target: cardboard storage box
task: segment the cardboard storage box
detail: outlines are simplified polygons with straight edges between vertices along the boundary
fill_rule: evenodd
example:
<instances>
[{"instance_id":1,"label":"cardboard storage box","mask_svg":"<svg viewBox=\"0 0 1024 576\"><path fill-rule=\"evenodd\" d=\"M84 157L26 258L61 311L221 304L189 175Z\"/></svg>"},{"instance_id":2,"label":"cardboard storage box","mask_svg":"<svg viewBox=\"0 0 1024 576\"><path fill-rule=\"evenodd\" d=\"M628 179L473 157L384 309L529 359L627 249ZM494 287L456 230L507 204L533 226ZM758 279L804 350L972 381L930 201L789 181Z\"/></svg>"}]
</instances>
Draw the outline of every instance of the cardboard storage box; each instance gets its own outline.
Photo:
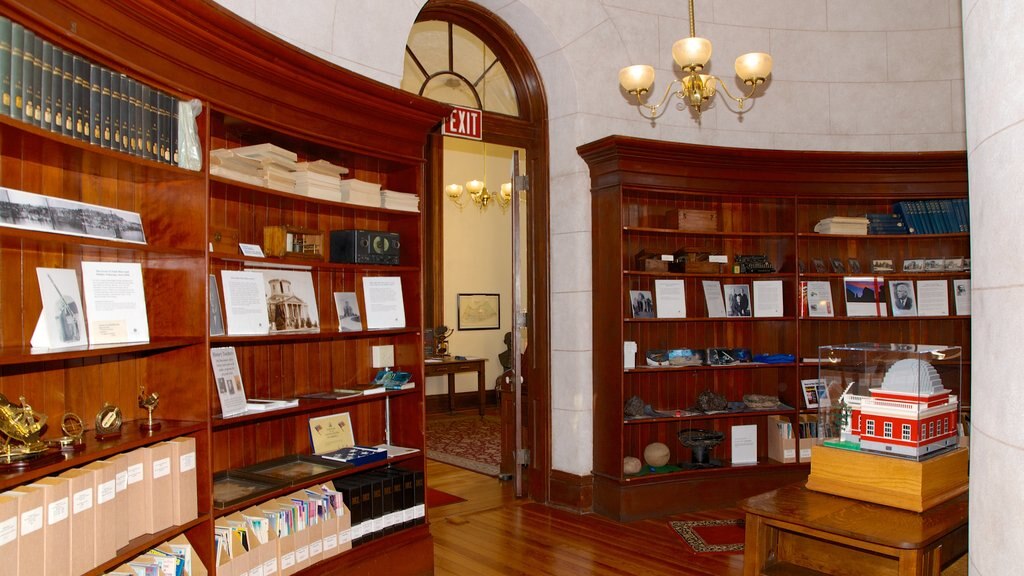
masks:
<instances>
[{"instance_id":1,"label":"cardboard storage box","mask_svg":"<svg viewBox=\"0 0 1024 576\"><path fill-rule=\"evenodd\" d=\"M787 438L785 434L785 424L791 423L788 418L777 416L768 416L768 457L778 462L789 463L796 462L796 449L798 432L794 430L793 437ZM799 438L800 462L809 462L812 453L811 449L817 439L813 437ZM818 418L813 415L801 415L801 422L812 422Z\"/></svg>"}]
</instances>

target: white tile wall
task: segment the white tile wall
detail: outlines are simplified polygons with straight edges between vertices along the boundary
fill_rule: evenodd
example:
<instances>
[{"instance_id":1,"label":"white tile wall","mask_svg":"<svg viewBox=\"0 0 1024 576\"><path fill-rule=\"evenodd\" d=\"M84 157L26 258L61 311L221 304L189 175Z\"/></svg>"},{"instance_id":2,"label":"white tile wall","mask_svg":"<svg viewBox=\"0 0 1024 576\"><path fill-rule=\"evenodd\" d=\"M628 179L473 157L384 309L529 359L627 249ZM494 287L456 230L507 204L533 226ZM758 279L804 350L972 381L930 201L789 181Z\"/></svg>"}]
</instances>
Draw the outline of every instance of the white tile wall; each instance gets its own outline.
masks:
<instances>
[{"instance_id":1,"label":"white tile wall","mask_svg":"<svg viewBox=\"0 0 1024 576\"><path fill-rule=\"evenodd\" d=\"M825 30L827 26L826 11L826 0L766 0L750 3L733 0L715 0L714 7L715 22L748 27L799 30Z\"/></svg>"},{"instance_id":2,"label":"white tile wall","mask_svg":"<svg viewBox=\"0 0 1024 576\"><path fill-rule=\"evenodd\" d=\"M255 22L265 29L299 46L331 52L332 47L332 37L335 20L335 0L309 0L299 5L271 0L255 0ZM344 25L343 21L337 23Z\"/></svg>"},{"instance_id":3,"label":"white tile wall","mask_svg":"<svg viewBox=\"0 0 1024 576\"><path fill-rule=\"evenodd\" d=\"M911 81L954 80L963 79L963 52L960 27L920 31L907 31L887 32L886 39L887 80L901 82Z\"/></svg>"},{"instance_id":4,"label":"white tile wall","mask_svg":"<svg viewBox=\"0 0 1024 576\"><path fill-rule=\"evenodd\" d=\"M828 0L828 24L830 30L918 30L940 28L950 26L948 0Z\"/></svg>"},{"instance_id":5,"label":"white tile wall","mask_svg":"<svg viewBox=\"0 0 1024 576\"><path fill-rule=\"evenodd\" d=\"M893 83L854 83L846 84L834 83L829 85L831 132L839 134L913 134L950 132L952 123L952 101L949 81L933 82Z\"/></svg>"},{"instance_id":6,"label":"white tile wall","mask_svg":"<svg viewBox=\"0 0 1024 576\"><path fill-rule=\"evenodd\" d=\"M771 36L772 53L776 78L780 80L824 82L876 82L885 80L886 44L885 33L875 31L853 32L832 32L773 30Z\"/></svg>"}]
</instances>

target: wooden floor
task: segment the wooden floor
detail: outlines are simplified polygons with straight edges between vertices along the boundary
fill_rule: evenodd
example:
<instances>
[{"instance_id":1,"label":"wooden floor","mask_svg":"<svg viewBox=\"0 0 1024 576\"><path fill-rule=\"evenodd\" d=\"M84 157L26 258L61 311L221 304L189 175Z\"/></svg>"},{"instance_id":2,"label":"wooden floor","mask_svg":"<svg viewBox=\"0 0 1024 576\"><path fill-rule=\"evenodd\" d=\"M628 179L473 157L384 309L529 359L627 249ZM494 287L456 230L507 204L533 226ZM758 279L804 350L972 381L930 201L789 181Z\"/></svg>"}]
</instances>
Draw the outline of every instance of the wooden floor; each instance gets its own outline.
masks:
<instances>
[{"instance_id":1,"label":"wooden floor","mask_svg":"<svg viewBox=\"0 0 1024 576\"><path fill-rule=\"evenodd\" d=\"M479 576L520 574L533 576L594 575L602 576L657 575L694 575L737 576L742 573L742 554L695 554L668 525L668 519L706 519L737 518L742 515L736 510L719 510L623 524L593 514L577 515L513 497L511 482L501 483L496 479L428 459L427 477L430 487L461 497L467 501L427 510L434 542L436 576Z\"/></svg>"}]
</instances>

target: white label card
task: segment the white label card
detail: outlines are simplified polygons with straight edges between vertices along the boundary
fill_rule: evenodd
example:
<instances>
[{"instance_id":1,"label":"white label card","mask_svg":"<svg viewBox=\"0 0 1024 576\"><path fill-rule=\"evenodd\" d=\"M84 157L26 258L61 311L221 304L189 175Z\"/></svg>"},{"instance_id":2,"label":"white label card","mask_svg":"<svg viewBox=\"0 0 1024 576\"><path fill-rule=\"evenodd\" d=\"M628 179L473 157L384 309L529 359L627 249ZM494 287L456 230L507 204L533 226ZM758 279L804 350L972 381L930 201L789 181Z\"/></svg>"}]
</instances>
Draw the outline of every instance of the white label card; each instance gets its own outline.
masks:
<instances>
[{"instance_id":1,"label":"white label card","mask_svg":"<svg viewBox=\"0 0 1024 576\"><path fill-rule=\"evenodd\" d=\"M338 543L338 536L335 534L331 534L333 535L326 536L323 541L323 546L325 551L331 550L337 547Z\"/></svg>"},{"instance_id":2,"label":"white label card","mask_svg":"<svg viewBox=\"0 0 1024 576\"><path fill-rule=\"evenodd\" d=\"M195 468L196 462L196 456L195 452L191 452L181 455L180 458L179 467L181 472L187 472Z\"/></svg>"},{"instance_id":3,"label":"white label card","mask_svg":"<svg viewBox=\"0 0 1024 576\"><path fill-rule=\"evenodd\" d=\"M277 558L265 561L263 564L263 572L264 576L269 576L277 572Z\"/></svg>"},{"instance_id":4,"label":"white label card","mask_svg":"<svg viewBox=\"0 0 1024 576\"><path fill-rule=\"evenodd\" d=\"M338 541L341 546L351 541L352 537L352 530L348 529L338 533Z\"/></svg>"},{"instance_id":5,"label":"white label card","mask_svg":"<svg viewBox=\"0 0 1024 576\"><path fill-rule=\"evenodd\" d=\"M142 463L138 463L128 467L127 472L127 485L131 485L142 481L144 477L144 467Z\"/></svg>"},{"instance_id":6,"label":"white label card","mask_svg":"<svg viewBox=\"0 0 1024 576\"><path fill-rule=\"evenodd\" d=\"M311 556L315 556L323 553L323 540L318 540L310 544L309 552Z\"/></svg>"},{"instance_id":7,"label":"white label card","mask_svg":"<svg viewBox=\"0 0 1024 576\"><path fill-rule=\"evenodd\" d=\"M308 561L309 555L309 545L303 546L297 549L295 555L296 562L300 563Z\"/></svg>"},{"instance_id":8,"label":"white label card","mask_svg":"<svg viewBox=\"0 0 1024 576\"><path fill-rule=\"evenodd\" d=\"M153 462L153 478L156 479L169 475L171 471L171 465L170 458L164 458Z\"/></svg>"},{"instance_id":9,"label":"white label card","mask_svg":"<svg viewBox=\"0 0 1024 576\"><path fill-rule=\"evenodd\" d=\"M295 556L294 552L289 552L282 555L281 558L281 568L285 569L289 568L295 564Z\"/></svg>"},{"instance_id":10,"label":"white label card","mask_svg":"<svg viewBox=\"0 0 1024 576\"><path fill-rule=\"evenodd\" d=\"M12 517L0 522L0 547L14 541L17 536L17 516L12 516Z\"/></svg>"},{"instance_id":11,"label":"white label card","mask_svg":"<svg viewBox=\"0 0 1024 576\"><path fill-rule=\"evenodd\" d=\"M73 495L73 514L77 514L84 511L92 508L93 504L93 488L89 488L78 492Z\"/></svg>"},{"instance_id":12,"label":"white label card","mask_svg":"<svg viewBox=\"0 0 1024 576\"><path fill-rule=\"evenodd\" d=\"M113 499L116 494L116 480L111 480L100 485L98 489L97 500L97 504L103 504Z\"/></svg>"},{"instance_id":13,"label":"white label card","mask_svg":"<svg viewBox=\"0 0 1024 576\"><path fill-rule=\"evenodd\" d=\"M127 488L128 482L128 471L123 471L116 474L116 491L119 492L123 491Z\"/></svg>"},{"instance_id":14,"label":"white label card","mask_svg":"<svg viewBox=\"0 0 1024 576\"><path fill-rule=\"evenodd\" d=\"M32 533L42 528L43 524L43 507L38 507L21 514L21 535L24 536Z\"/></svg>"},{"instance_id":15,"label":"white label card","mask_svg":"<svg viewBox=\"0 0 1024 576\"><path fill-rule=\"evenodd\" d=\"M49 504L47 508L47 525L53 525L66 519L67 519L69 511L69 499L66 497Z\"/></svg>"},{"instance_id":16,"label":"white label card","mask_svg":"<svg viewBox=\"0 0 1024 576\"><path fill-rule=\"evenodd\" d=\"M239 243L239 248L242 254L246 256L253 257L263 258L266 256L262 250L261 246L254 244Z\"/></svg>"}]
</instances>

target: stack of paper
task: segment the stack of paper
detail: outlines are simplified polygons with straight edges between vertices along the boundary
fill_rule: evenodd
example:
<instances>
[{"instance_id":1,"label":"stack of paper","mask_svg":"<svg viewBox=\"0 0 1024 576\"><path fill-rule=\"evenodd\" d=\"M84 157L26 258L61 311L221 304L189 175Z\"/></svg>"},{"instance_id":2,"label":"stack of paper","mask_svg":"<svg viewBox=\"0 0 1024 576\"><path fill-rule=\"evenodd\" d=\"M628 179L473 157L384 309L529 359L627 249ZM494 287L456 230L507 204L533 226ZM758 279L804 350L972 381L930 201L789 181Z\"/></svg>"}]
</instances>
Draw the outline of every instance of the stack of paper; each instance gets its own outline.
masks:
<instances>
[{"instance_id":1,"label":"stack of paper","mask_svg":"<svg viewBox=\"0 0 1024 576\"><path fill-rule=\"evenodd\" d=\"M869 219L861 217L847 217L835 216L819 221L814 228L815 232L823 234L852 235L867 235Z\"/></svg>"},{"instance_id":2,"label":"stack of paper","mask_svg":"<svg viewBox=\"0 0 1024 576\"><path fill-rule=\"evenodd\" d=\"M342 197L340 176L348 173L348 169L323 160L312 162L301 162L297 164L297 170L293 175L295 179L295 193L333 201L341 201Z\"/></svg>"},{"instance_id":3,"label":"stack of paper","mask_svg":"<svg viewBox=\"0 0 1024 576\"><path fill-rule=\"evenodd\" d=\"M269 188L280 191L294 193L296 189L296 182L295 173L286 168L284 165L274 162L263 161L263 166L259 169L259 174L263 181L263 185Z\"/></svg>"},{"instance_id":4,"label":"stack of paper","mask_svg":"<svg viewBox=\"0 0 1024 576\"><path fill-rule=\"evenodd\" d=\"M220 176L233 180L262 187L265 183L258 173L262 163L255 159L238 156L230 149L219 149L210 151L210 174Z\"/></svg>"},{"instance_id":5,"label":"stack of paper","mask_svg":"<svg viewBox=\"0 0 1024 576\"><path fill-rule=\"evenodd\" d=\"M380 192L381 198L381 207L391 209L414 212L419 212L419 197L415 194L405 193L388 190L384 190Z\"/></svg>"},{"instance_id":6,"label":"stack of paper","mask_svg":"<svg viewBox=\"0 0 1024 576\"><path fill-rule=\"evenodd\" d=\"M342 201L347 203L373 207L381 207L380 184L367 182L356 179L347 179L341 181Z\"/></svg>"},{"instance_id":7,"label":"stack of paper","mask_svg":"<svg viewBox=\"0 0 1024 576\"><path fill-rule=\"evenodd\" d=\"M269 143L264 143L255 145L235 148L232 149L235 155L259 160L265 164L277 164L290 171L298 170L297 159L297 154L285 149Z\"/></svg>"}]
</instances>

